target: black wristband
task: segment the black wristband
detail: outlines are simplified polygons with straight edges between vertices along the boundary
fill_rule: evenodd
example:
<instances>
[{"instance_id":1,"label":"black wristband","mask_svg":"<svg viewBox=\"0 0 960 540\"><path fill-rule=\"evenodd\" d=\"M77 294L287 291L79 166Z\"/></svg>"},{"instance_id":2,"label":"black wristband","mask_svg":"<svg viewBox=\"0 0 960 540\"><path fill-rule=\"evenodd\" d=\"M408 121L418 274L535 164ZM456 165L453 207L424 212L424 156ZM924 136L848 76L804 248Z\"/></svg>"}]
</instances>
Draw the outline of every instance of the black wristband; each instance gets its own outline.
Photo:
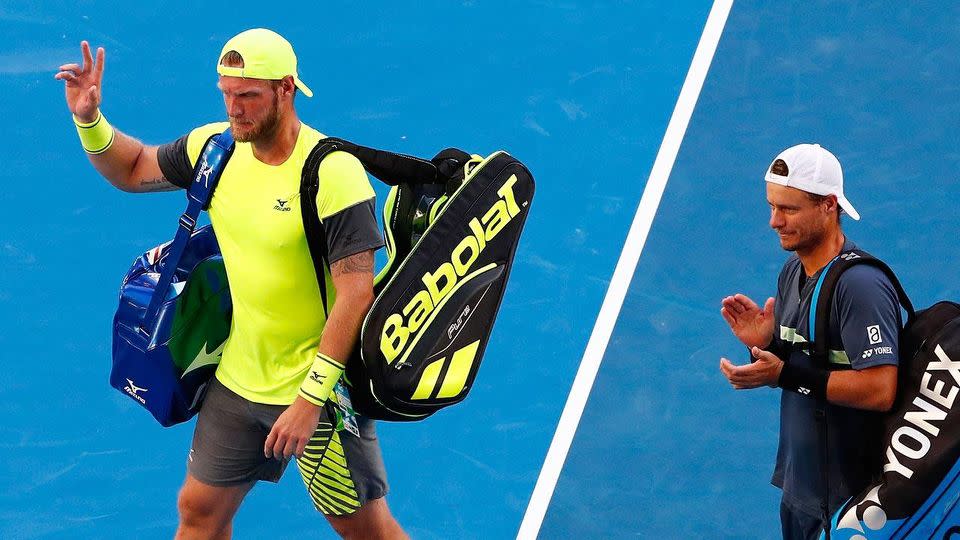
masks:
<instances>
[{"instance_id":1,"label":"black wristband","mask_svg":"<svg viewBox=\"0 0 960 540\"><path fill-rule=\"evenodd\" d=\"M807 367L799 366L789 362L784 362L777 384L781 388L817 398L826 398L827 384L829 377L828 371Z\"/></svg>"}]
</instances>

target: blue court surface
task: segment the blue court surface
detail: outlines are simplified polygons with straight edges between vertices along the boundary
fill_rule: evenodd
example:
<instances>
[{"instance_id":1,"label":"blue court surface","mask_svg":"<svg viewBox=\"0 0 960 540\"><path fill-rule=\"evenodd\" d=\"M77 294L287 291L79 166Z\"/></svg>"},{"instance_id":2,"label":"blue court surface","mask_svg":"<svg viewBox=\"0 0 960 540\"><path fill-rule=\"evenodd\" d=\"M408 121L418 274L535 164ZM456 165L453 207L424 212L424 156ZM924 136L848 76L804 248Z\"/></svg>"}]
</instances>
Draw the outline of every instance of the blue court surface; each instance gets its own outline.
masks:
<instances>
[{"instance_id":1,"label":"blue court surface","mask_svg":"<svg viewBox=\"0 0 960 540\"><path fill-rule=\"evenodd\" d=\"M193 423L164 430L133 402L109 387L110 329L120 279L135 256L173 235L183 193L134 196L114 190L91 168L78 144L55 72L59 64L78 60L81 38L107 50L103 111L117 127L153 145L172 140L197 125L225 117L213 67L224 40L244 29L261 25L282 32L298 50L301 76L317 97L297 100L301 118L321 131L372 146L425 156L452 145L483 155L504 148L530 167L538 188L509 287L475 387L467 401L420 423L378 425L390 482L389 506L414 539L518 537L563 538L777 538L778 491L769 484L776 448L779 391L734 392L718 372L719 356L746 359L718 313L722 296L739 291L761 300L772 294L784 254L768 227L762 175L774 154L798 142L819 142L834 152L844 166L848 196L864 219L843 222L847 235L894 267L917 306L960 297L960 270L956 264L960 97L960 7L950 2L808 2L791 6L755 1L737 1L727 15L707 0L681 2L489 1L278 5L265 11L263 3L132 4L119 2L0 3L0 118L4 119L0 248L0 538L170 538L177 524L176 492L183 479ZM333 533L309 503L297 471L289 470L279 485L260 484L235 518L235 538L333 538ZM597 349L600 365L581 416L572 414L570 450L553 453L558 476L552 484L540 474L573 384L609 289L630 284L606 346ZM706 76L675 159L665 160L663 198L643 195L679 98L699 44ZM612 279L642 195L654 201L655 214L636 266L621 263L622 283ZM712 8L713 29L722 32L715 52L701 41Z\"/></svg>"}]
</instances>

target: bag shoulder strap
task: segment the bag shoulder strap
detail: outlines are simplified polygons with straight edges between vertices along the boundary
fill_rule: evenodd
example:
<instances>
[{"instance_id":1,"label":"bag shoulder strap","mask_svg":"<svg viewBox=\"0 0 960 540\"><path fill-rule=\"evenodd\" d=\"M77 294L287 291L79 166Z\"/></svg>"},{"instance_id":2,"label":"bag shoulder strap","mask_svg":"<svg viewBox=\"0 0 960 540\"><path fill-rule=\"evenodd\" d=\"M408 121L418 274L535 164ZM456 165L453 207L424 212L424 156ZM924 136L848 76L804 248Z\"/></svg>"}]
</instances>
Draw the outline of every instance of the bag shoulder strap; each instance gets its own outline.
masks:
<instances>
[{"instance_id":1,"label":"bag shoulder strap","mask_svg":"<svg viewBox=\"0 0 960 540\"><path fill-rule=\"evenodd\" d=\"M323 139L316 144L306 159L301 173L300 194L301 215L308 247L313 261L325 316L329 316L326 275L328 264L328 251L325 228L319 216L319 210L316 201L319 189L319 167L324 158L333 152L341 149L340 140Z\"/></svg>"},{"instance_id":2,"label":"bag shoulder strap","mask_svg":"<svg viewBox=\"0 0 960 540\"><path fill-rule=\"evenodd\" d=\"M235 148L235 144L231 130L227 129L223 133L210 137L204 147L194 168L194 179L187 191L188 206L179 219L179 226L175 237L163 262L161 274L139 330L144 335L149 337L149 328L167 294L168 289L190 237L195 229L200 211L208 208L214 191L223 171Z\"/></svg>"},{"instance_id":3,"label":"bag shoulder strap","mask_svg":"<svg viewBox=\"0 0 960 540\"><path fill-rule=\"evenodd\" d=\"M427 160L409 155L380 150L363 146L341 139L332 137L319 141L318 145L326 142L337 145L336 149L347 152L355 156L369 173L384 183L391 186L402 184L418 184L441 183L446 181L437 164Z\"/></svg>"},{"instance_id":4,"label":"bag shoulder strap","mask_svg":"<svg viewBox=\"0 0 960 540\"><path fill-rule=\"evenodd\" d=\"M450 181L470 158L468 154L455 149L444 150L432 160L366 147L336 137L328 137L317 142L305 161L301 174L300 195L302 219L309 249L313 260L325 313L327 312L326 269L328 265L328 250L324 225L319 217L316 199L319 192L319 167L324 158L334 151L344 151L356 157L367 172L386 184L392 186L401 185L444 184Z\"/></svg>"},{"instance_id":5,"label":"bag shoulder strap","mask_svg":"<svg viewBox=\"0 0 960 540\"><path fill-rule=\"evenodd\" d=\"M875 267L883 271L892 284L897 294L899 303L907 313L907 325L916 315L912 304L895 274L886 263L862 250L855 249L842 252L830 262L820 275L811 300L808 327L810 332L811 352L815 360L825 362L829 351L829 325L832 301L837 283L844 272L854 266L864 264ZM822 367L828 367L825 363Z\"/></svg>"}]
</instances>

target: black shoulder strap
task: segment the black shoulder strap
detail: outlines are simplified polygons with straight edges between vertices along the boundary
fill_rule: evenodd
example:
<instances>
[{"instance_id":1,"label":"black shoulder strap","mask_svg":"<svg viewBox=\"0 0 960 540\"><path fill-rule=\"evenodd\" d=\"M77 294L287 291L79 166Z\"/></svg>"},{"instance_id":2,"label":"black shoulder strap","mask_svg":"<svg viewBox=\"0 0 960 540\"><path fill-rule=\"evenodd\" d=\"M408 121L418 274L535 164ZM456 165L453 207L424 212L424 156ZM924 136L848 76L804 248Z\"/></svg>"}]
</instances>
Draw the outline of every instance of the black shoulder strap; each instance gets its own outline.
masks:
<instances>
[{"instance_id":1,"label":"black shoulder strap","mask_svg":"<svg viewBox=\"0 0 960 540\"><path fill-rule=\"evenodd\" d=\"M829 324L832 300L838 280L847 269L860 264L867 264L882 270L894 286L900 303L908 313L907 325L915 316L914 309L900 282L888 265L864 251L855 249L843 252L833 259L821 273L811 299L808 325L812 347L810 352L814 365L829 370ZM822 484L821 505L824 532L826 540L830 540L829 485L830 478L829 467L829 448L826 415L826 396L822 396L817 399L815 410L815 419L818 426L820 440L819 457Z\"/></svg>"},{"instance_id":2,"label":"black shoulder strap","mask_svg":"<svg viewBox=\"0 0 960 540\"><path fill-rule=\"evenodd\" d=\"M306 159L301 175L300 194L301 213L306 237L315 268L325 313L327 309L326 271L328 250L324 226L319 216L316 200L319 189L319 165L325 157L335 151L343 151L354 155L364 166L365 170L386 184L393 186L401 184L417 185L426 184L444 184L451 180L470 158L469 154L455 149L446 149L430 161L412 156L365 147L342 139L332 137L319 140Z\"/></svg>"},{"instance_id":3,"label":"black shoulder strap","mask_svg":"<svg viewBox=\"0 0 960 540\"><path fill-rule=\"evenodd\" d=\"M301 175L300 196L301 215L308 247L313 260L325 316L328 316L326 271L327 267L327 249L325 229L319 217L319 213L316 201L319 187L319 179L318 175L319 165L326 156L340 148L336 140L325 139L318 142L306 159Z\"/></svg>"},{"instance_id":4,"label":"black shoulder strap","mask_svg":"<svg viewBox=\"0 0 960 540\"><path fill-rule=\"evenodd\" d=\"M912 304L895 274L884 262L861 250L856 249L843 252L830 262L821 274L815 289L811 303L810 317L808 327L810 331L811 353L816 361L824 362L821 367L828 367L826 361L829 349L828 337L829 331L830 310L837 283L844 272L851 267L861 264L866 264L878 268L884 272L895 288L900 303L908 314L907 323L913 319L915 314Z\"/></svg>"},{"instance_id":5,"label":"black shoulder strap","mask_svg":"<svg viewBox=\"0 0 960 540\"><path fill-rule=\"evenodd\" d=\"M403 183L408 184L418 184L441 183L446 181L437 164L421 158L362 146L337 138L327 138L319 143L329 142L338 146L334 149L347 152L358 158L369 173L386 184L393 186Z\"/></svg>"}]
</instances>

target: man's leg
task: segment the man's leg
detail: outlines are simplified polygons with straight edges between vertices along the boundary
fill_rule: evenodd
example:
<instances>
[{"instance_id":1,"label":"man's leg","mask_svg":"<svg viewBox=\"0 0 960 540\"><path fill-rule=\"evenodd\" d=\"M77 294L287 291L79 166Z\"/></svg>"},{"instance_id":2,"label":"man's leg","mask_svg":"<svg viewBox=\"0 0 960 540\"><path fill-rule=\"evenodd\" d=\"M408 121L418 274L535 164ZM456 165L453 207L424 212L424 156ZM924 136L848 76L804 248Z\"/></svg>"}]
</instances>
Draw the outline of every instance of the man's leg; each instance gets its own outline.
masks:
<instances>
[{"instance_id":1,"label":"man's leg","mask_svg":"<svg viewBox=\"0 0 960 540\"><path fill-rule=\"evenodd\" d=\"M325 516L336 532L343 538L347 540L360 539L383 540L405 540L409 538L391 514L384 498L378 498L367 502L358 510L352 514L344 516L335 516L329 515Z\"/></svg>"},{"instance_id":2,"label":"man's leg","mask_svg":"<svg viewBox=\"0 0 960 540\"><path fill-rule=\"evenodd\" d=\"M188 474L178 497L177 505L180 518L175 540L214 539L229 539L232 532L231 522L244 497L253 486L253 482L230 487L218 487L205 484Z\"/></svg>"},{"instance_id":3,"label":"man's leg","mask_svg":"<svg viewBox=\"0 0 960 540\"><path fill-rule=\"evenodd\" d=\"M277 482L282 474L287 461L267 459L263 453L263 447L269 428L257 415L264 415L272 423L285 407L254 404L235 394L214 378L211 383L199 414L187 462L187 476L178 498L178 507L180 518L176 539L217 539L230 537L232 520L246 494L258 480Z\"/></svg>"}]
</instances>

